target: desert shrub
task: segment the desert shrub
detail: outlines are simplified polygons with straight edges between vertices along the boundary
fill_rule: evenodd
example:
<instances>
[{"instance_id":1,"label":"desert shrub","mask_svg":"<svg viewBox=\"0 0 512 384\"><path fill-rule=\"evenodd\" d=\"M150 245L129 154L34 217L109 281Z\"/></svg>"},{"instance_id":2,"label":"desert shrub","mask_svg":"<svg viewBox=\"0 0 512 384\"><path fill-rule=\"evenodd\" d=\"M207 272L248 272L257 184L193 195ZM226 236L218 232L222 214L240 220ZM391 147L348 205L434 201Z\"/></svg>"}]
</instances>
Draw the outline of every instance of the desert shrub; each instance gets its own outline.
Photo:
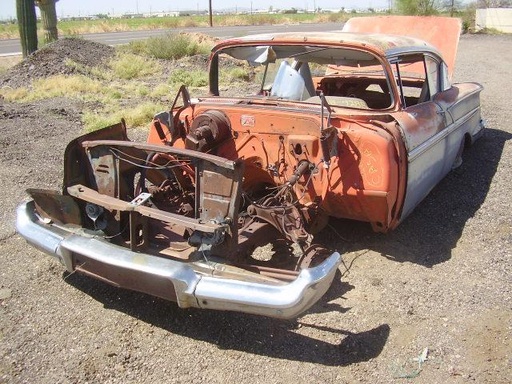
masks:
<instances>
[{"instance_id":1,"label":"desert shrub","mask_svg":"<svg viewBox=\"0 0 512 384\"><path fill-rule=\"evenodd\" d=\"M129 127L146 127L151 122L154 115L160 111L165 109L167 107L158 103L147 102L138 105L132 108L110 110L106 109L101 111L85 111L82 116L82 120L85 127L86 131L93 131L117 123L123 118L125 119Z\"/></svg>"},{"instance_id":2,"label":"desert shrub","mask_svg":"<svg viewBox=\"0 0 512 384\"><path fill-rule=\"evenodd\" d=\"M180 21L180 27L185 28L190 28L194 27L207 26L208 24L204 21L202 21L196 17L182 17Z\"/></svg>"},{"instance_id":3,"label":"desert shrub","mask_svg":"<svg viewBox=\"0 0 512 384\"><path fill-rule=\"evenodd\" d=\"M84 111L81 118L85 129L88 132L94 131L114 124L119 122L116 116L101 114L91 111Z\"/></svg>"},{"instance_id":4,"label":"desert shrub","mask_svg":"<svg viewBox=\"0 0 512 384\"><path fill-rule=\"evenodd\" d=\"M145 86L143 85L137 88L137 95L143 97L149 95L149 89Z\"/></svg>"},{"instance_id":5,"label":"desert shrub","mask_svg":"<svg viewBox=\"0 0 512 384\"><path fill-rule=\"evenodd\" d=\"M2 87L4 88L0 88L0 97L3 98L8 101L22 101L26 99L29 94L29 90L24 87L18 88Z\"/></svg>"},{"instance_id":6,"label":"desert shrub","mask_svg":"<svg viewBox=\"0 0 512 384\"><path fill-rule=\"evenodd\" d=\"M184 69L177 69L172 72L168 82L174 87L178 87L181 85L185 85L189 87L205 87L208 83L208 76L205 71L197 70L192 71Z\"/></svg>"},{"instance_id":7,"label":"desert shrub","mask_svg":"<svg viewBox=\"0 0 512 384\"><path fill-rule=\"evenodd\" d=\"M123 94L121 90L117 89L110 89L108 93L107 92L108 97L113 98L111 99L119 100L123 98Z\"/></svg>"},{"instance_id":8,"label":"desert shrub","mask_svg":"<svg viewBox=\"0 0 512 384\"><path fill-rule=\"evenodd\" d=\"M111 81L113 77L112 71L105 70L105 68L101 67L93 67L83 64L77 62L67 57L64 61L64 65L72 69L79 74L82 74L88 77L104 80Z\"/></svg>"},{"instance_id":9,"label":"desert shrub","mask_svg":"<svg viewBox=\"0 0 512 384\"><path fill-rule=\"evenodd\" d=\"M36 79L32 84L32 88L29 92L26 88L8 89L10 88L3 89L0 94L8 100L13 101L20 101L24 102L45 99L55 97L77 97L81 98L94 97L103 93L104 88L100 82L82 75L74 75L70 76L62 75L57 75L46 78Z\"/></svg>"},{"instance_id":10,"label":"desert shrub","mask_svg":"<svg viewBox=\"0 0 512 384\"><path fill-rule=\"evenodd\" d=\"M245 25L249 24L248 19L248 17L243 15L226 15L228 16L224 16L218 20L216 19L214 23L215 25L230 26Z\"/></svg>"},{"instance_id":11,"label":"desert shrub","mask_svg":"<svg viewBox=\"0 0 512 384\"><path fill-rule=\"evenodd\" d=\"M122 53L130 53L138 55L146 55L146 40L134 40L136 41L131 41L126 45L122 45L118 47L117 48L118 51Z\"/></svg>"},{"instance_id":12,"label":"desert shrub","mask_svg":"<svg viewBox=\"0 0 512 384\"><path fill-rule=\"evenodd\" d=\"M135 54L144 55L160 59L179 59L186 56L208 53L209 49L207 45L198 43L194 38L186 34L167 34L162 36L152 37L148 39L132 42L124 48Z\"/></svg>"},{"instance_id":13,"label":"desert shrub","mask_svg":"<svg viewBox=\"0 0 512 384\"><path fill-rule=\"evenodd\" d=\"M180 26L179 23L179 18L171 17L169 18L161 18L156 25L158 28L162 28L171 29L177 28Z\"/></svg>"},{"instance_id":14,"label":"desert shrub","mask_svg":"<svg viewBox=\"0 0 512 384\"><path fill-rule=\"evenodd\" d=\"M124 111L119 112L120 118L123 117L125 118L128 125L132 127L141 127L148 126L157 112L164 110L166 106L160 104L156 104L152 102L146 102L136 106L135 108L131 108Z\"/></svg>"},{"instance_id":15,"label":"desert shrub","mask_svg":"<svg viewBox=\"0 0 512 384\"><path fill-rule=\"evenodd\" d=\"M224 84L228 84L235 81L242 81L246 82L250 80L254 75L253 71L251 71L249 67L235 67L221 73L220 83Z\"/></svg>"},{"instance_id":16,"label":"desert shrub","mask_svg":"<svg viewBox=\"0 0 512 384\"><path fill-rule=\"evenodd\" d=\"M318 13L312 21L316 23L335 22L345 22L349 17L343 12L335 12L337 13L332 12L334 13L319 14Z\"/></svg>"},{"instance_id":17,"label":"desert shrub","mask_svg":"<svg viewBox=\"0 0 512 384\"><path fill-rule=\"evenodd\" d=\"M159 99L166 96L171 95L170 86L166 84L158 84L150 90L149 96L152 98L157 98Z\"/></svg>"},{"instance_id":18,"label":"desert shrub","mask_svg":"<svg viewBox=\"0 0 512 384\"><path fill-rule=\"evenodd\" d=\"M115 58L110 61L110 66L118 78L129 80L150 75L161 71L161 66L157 61L138 55L127 53L120 53Z\"/></svg>"},{"instance_id":19,"label":"desert shrub","mask_svg":"<svg viewBox=\"0 0 512 384\"><path fill-rule=\"evenodd\" d=\"M274 19L273 15L265 14L253 14L255 15L251 15L251 17L248 21L253 25L262 25L271 24L273 23Z\"/></svg>"}]
</instances>

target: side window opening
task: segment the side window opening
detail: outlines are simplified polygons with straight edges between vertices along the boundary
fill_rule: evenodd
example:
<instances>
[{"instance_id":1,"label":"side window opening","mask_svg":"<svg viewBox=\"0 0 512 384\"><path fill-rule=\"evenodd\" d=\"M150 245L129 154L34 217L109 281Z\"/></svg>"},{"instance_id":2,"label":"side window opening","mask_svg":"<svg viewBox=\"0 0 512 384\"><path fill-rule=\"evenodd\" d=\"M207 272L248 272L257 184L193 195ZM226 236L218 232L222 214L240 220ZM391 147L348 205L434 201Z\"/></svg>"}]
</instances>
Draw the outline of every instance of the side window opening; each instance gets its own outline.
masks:
<instances>
[{"instance_id":1,"label":"side window opening","mask_svg":"<svg viewBox=\"0 0 512 384\"><path fill-rule=\"evenodd\" d=\"M425 64L427 76L429 92L430 99L431 98L440 91L441 87L440 86L440 81L439 64L433 57L427 56L425 58Z\"/></svg>"},{"instance_id":2,"label":"side window opening","mask_svg":"<svg viewBox=\"0 0 512 384\"><path fill-rule=\"evenodd\" d=\"M440 82L439 62L431 56L426 56L419 54L400 57L395 63L395 76L400 94L400 98L404 108L431 100L434 95L441 90Z\"/></svg>"},{"instance_id":3,"label":"side window opening","mask_svg":"<svg viewBox=\"0 0 512 384\"><path fill-rule=\"evenodd\" d=\"M448 68L446 64L447 63L442 62L440 66L440 83L441 81L440 87L440 91L445 91L451 88L451 83L449 79Z\"/></svg>"}]
</instances>

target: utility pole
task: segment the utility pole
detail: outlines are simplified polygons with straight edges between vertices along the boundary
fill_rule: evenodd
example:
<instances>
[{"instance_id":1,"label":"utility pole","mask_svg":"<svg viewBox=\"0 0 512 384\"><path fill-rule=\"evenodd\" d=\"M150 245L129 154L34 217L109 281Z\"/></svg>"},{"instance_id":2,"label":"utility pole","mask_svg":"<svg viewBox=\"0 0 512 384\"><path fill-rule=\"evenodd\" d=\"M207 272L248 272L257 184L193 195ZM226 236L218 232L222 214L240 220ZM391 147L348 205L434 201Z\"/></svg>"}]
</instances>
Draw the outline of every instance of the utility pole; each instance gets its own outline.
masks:
<instances>
[{"instance_id":1,"label":"utility pole","mask_svg":"<svg viewBox=\"0 0 512 384\"><path fill-rule=\"evenodd\" d=\"M212 0L209 0L209 26L212 27L213 27L213 23L212 10Z\"/></svg>"}]
</instances>

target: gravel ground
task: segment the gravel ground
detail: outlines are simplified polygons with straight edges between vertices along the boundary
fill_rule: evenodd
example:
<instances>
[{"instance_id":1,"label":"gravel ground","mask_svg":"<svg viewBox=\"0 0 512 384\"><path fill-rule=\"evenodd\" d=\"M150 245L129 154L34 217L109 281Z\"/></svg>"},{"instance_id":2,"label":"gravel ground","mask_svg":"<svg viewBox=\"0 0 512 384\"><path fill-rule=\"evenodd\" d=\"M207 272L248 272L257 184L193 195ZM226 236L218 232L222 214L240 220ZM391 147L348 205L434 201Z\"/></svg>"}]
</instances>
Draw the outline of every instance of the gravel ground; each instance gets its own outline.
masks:
<instances>
[{"instance_id":1,"label":"gravel ground","mask_svg":"<svg viewBox=\"0 0 512 384\"><path fill-rule=\"evenodd\" d=\"M512 376L512 309L511 296L512 216L509 171L512 164L512 114L509 102L512 73L512 35L474 35L461 37L455 80L483 83L482 112L490 129L465 155L463 165L447 176L399 228L388 235L373 234L366 224L331 219L330 228L322 233L319 240L344 253L345 265L328 294L305 315L295 321L281 321L234 313L180 309L174 304L137 293L117 289L82 276L65 274L62 266L25 243L14 231L14 210L27 187L59 188L62 172L62 155L66 143L80 133L80 106L67 100L54 100L23 105L0 102L0 176L1 182L0 237L0 383L158 383L162 382L213 383L393 383L509 383ZM418 363L412 360L428 347L428 357L418 373Z\"/></svg>"}]
</instances>

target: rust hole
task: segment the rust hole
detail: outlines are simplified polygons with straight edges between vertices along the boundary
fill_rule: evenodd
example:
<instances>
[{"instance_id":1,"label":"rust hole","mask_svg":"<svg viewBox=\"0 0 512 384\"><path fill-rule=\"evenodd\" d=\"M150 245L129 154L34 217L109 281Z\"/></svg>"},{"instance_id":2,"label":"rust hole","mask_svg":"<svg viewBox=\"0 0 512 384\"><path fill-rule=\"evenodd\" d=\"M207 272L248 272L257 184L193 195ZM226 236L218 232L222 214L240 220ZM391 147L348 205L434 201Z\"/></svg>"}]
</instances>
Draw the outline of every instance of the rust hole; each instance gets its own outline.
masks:
<instances>
[{"instance_id":1,"label":"rust hole","mask_svg":"<svg viewBox=\"0 0 512 384\"><path fill-rule=\"evenodd\" d=\"M139 224L140 225L137 225L135 233L135 243L140 246L141 245L143 244L144 238L144 229L143 225Z\"/></svg>"}]
</instances>

